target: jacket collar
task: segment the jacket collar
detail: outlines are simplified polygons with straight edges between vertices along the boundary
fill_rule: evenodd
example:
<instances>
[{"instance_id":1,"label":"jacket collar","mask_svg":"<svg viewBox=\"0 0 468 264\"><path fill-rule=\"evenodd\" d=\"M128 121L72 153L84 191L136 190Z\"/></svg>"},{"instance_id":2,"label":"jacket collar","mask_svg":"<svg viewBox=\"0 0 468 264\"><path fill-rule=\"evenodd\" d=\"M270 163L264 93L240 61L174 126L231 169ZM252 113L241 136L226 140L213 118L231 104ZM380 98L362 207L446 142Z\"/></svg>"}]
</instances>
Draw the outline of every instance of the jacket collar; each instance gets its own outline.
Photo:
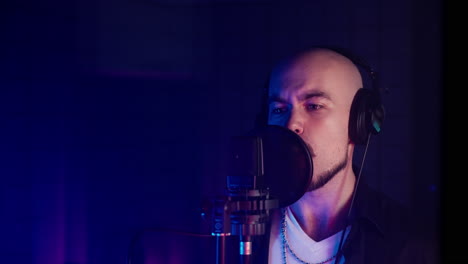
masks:
<instances>
[{"instance_id":1,"label":"jacket collar","mask_svg":"<svg viewBox=\"0 0 468 264\"><path fill-rule=\"evenodd\" d=\"M365 182L361 180L356 190L356 195L351 216L351 223L355 223L357 222L366 226L369 226L377 231L383 236L385 236L384 222L385 220L383 216L382 207L382 196L378 192L373 189Z\"/></svg>"}]
</instances>

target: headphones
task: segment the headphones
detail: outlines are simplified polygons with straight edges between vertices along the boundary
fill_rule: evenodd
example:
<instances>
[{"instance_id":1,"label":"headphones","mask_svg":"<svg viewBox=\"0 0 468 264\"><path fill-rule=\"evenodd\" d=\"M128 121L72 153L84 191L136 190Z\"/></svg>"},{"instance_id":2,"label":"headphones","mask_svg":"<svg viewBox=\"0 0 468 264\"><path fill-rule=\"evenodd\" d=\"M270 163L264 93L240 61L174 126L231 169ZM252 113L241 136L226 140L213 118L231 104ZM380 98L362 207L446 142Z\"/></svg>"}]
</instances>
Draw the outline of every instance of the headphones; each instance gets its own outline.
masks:
<instances>
[{"instance_id":1,"label":"headphones","mask_svg":"<svg viewBox=\"0 0 468 264\"><path fill-rule=\"evenodd\" d=\"M385 117L385 109L382 103L380 90L378 86L378 77L376 72L362 59L340 48L332 47L325 47L322 46L314 48L324 48L335 52L349 59L357 67L360 72L365 71L370 78L370 88L368 88L363 79L363 87L358 90L353 99L350 111L350 115L348 127L349 137L354 144L359 145L365 145L370 135L380 133ZM265 126L268 122L268 103L269 77L263 90L261 110L256 119L256 126Z\"/></svg>"}]
</instances>

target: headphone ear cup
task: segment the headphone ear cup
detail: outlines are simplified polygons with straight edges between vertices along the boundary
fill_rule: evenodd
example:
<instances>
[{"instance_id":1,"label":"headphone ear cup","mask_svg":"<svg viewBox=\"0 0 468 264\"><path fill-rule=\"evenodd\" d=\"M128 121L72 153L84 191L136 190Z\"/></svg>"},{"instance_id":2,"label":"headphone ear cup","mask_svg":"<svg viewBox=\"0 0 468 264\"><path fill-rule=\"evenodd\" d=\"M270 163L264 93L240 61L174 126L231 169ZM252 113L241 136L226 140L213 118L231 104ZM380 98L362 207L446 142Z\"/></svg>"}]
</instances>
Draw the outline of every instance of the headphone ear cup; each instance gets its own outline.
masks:
<instances>
[{"instance_id":1,"label":"headphone ear cup","mask_svg":"<svg viewBox=\"0 0 468 264\"><path fill-rule=\"evenodd\" d=\"M380 94L374 91L371 92L371 96L370 109L371 117L368 124L368 127L371 133L376 135L376 134L380 133L385 117L385 110L383 105L381 101Z\"/></svg>"},{"instance_id":2,"label":"headphone ear cup","mask_svg":"<svg viewBox=\"0 0 468 264\"><path fill-rule=\"evenodd\" d=\"M352 142L356 144L362 145L366 144L369 133L378 134L381 129L385 115L385 111L379 97L375 92L368 89L361 88L357 92L353 99L350 111L349 130L349 136Z\"/></svg>"}]
</instances>

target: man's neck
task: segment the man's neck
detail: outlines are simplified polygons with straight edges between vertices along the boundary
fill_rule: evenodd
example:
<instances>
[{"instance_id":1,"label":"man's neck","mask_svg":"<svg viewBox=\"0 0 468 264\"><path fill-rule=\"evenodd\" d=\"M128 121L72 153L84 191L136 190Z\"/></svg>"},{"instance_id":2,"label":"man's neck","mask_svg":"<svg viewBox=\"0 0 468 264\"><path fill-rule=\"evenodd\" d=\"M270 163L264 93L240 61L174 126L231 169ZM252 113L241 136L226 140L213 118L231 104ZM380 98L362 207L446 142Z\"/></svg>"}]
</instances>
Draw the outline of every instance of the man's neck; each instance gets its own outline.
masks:
<instances>
[{"instance_id":1,"label":"man's neck","mask_svg":"<svg viewBox=\"0 0 468 264\"><path fill-rule=\"evenodd\" d=\"M295 217L305 233L315 241L320 241L342 230L345 226L347 216L356 179L351 167L351 165L338 174L329 182L321 188L307 193L299 200L290 207Z\"/></svg>"}]
</instances>

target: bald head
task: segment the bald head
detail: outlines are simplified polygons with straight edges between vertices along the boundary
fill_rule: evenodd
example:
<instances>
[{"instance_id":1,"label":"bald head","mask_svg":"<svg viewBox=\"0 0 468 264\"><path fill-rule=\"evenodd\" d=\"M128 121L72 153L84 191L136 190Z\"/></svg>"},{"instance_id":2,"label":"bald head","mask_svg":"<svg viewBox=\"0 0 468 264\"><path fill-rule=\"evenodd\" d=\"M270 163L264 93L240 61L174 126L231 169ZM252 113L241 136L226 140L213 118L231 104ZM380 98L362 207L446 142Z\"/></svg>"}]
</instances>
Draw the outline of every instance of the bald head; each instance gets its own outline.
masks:
<instances>
[{"instance_id":1,"label":"bald head","mask_svg":"<svg viewBox=\"0 0 468 264\"><path fill-rule=\"evenodd\" d=\"M294 56L289 58L273 69L271 80L271 83L283 85L286 84L296 78L303 79L307 78L308 76L327 75L333 75L333 78L339 79L348 84L347 87L353 95L358 89L363 87L361 75L355 64L348 58L332 50L323 48L314 48L314 49L299 53Z\"/></svg>"}]
</instances>

